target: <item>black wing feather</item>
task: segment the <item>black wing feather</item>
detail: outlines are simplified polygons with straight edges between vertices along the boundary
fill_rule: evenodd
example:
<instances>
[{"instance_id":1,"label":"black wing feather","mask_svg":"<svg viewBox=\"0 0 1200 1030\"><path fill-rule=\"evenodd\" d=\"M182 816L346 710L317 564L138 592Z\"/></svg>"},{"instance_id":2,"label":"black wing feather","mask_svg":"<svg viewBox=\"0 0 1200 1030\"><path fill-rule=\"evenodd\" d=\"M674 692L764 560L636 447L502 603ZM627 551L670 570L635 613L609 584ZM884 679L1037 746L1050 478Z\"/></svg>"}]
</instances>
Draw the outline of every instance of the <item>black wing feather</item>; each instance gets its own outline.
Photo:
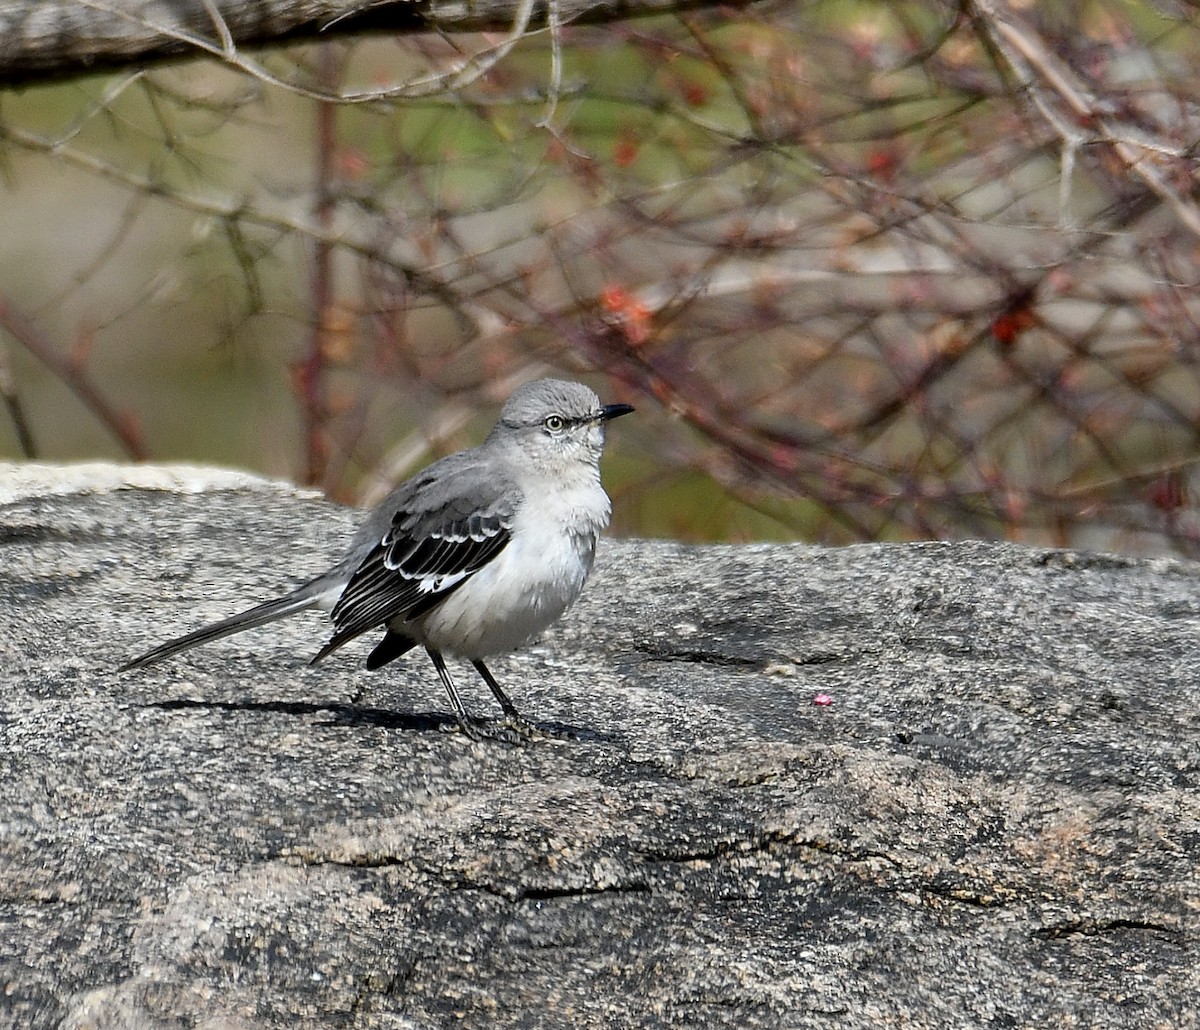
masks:
<instances>
[{"instance_id":1,"label":"black wing feather","mask_svg":"<svg viewBox=\"0 0 1200 1030\"><path fill-rule=\"evenodd\" d=\"M502 503L485 512L461 513L461 498L443 505L440 511L421 510L419 493L393 515L391 524L377 545L366 554L331 612L336 633L314 658L314 663L359 634L396 620L412 620L428 612L498 555L509 542L518 494L508 491Z\"/></svg>"}]
</instances>

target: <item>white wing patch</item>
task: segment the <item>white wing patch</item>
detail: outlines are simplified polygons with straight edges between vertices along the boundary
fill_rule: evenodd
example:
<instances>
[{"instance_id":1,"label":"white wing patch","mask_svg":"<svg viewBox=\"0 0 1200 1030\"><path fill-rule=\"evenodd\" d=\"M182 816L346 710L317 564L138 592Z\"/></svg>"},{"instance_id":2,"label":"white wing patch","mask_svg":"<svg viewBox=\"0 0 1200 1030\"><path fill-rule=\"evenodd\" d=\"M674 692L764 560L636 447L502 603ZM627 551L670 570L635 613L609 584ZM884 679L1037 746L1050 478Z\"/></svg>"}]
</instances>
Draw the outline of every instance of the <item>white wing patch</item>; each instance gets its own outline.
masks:
<instances>
[{"instance_id":1,"label":"white wing patch","mask_svg":"<svg viewBox=\"0 0 1200 1030\"><path fill-rule=\"evenodd\" d=\"M456 573L426 576L419 581L418 589L424 593L441 593L460 583L469 576L471 572L463 571Z\"/></svg>"}]
</instances>

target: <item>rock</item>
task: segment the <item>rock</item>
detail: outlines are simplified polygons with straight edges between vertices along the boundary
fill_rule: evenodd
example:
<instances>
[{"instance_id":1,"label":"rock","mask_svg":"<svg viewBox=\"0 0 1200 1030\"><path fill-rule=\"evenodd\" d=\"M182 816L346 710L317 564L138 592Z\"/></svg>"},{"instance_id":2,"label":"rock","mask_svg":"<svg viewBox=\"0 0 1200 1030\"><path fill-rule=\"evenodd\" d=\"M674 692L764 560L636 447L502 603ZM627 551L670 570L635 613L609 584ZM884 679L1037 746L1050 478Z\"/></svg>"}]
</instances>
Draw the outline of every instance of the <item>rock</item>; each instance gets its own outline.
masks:
<instances>
[{"instance_id":1,"label":"rock","mask_svg":"<svg viewBox=\"0 0 1200 1030\"><path fill-rule=\"evenodd\" d=\"M297 585L337 557L357 514L278 485L255 480L130 473L141 484L66 468L19 482L9 468L0 516L0 1025L26 1027L745 1027L1184 1026L1196 1023L1200 895L1200 566L976 542L816 548L608 541L583 599L538 645L491 666L525 714L576 738L475 745L454 731L435 671L421 653L367 675L367 639L310 668L329 625L315 612L206 646L136 674L113 670L149 645ZM497 712L468 666L451 666L476 714Z\"/></svg>"}]
</instances>

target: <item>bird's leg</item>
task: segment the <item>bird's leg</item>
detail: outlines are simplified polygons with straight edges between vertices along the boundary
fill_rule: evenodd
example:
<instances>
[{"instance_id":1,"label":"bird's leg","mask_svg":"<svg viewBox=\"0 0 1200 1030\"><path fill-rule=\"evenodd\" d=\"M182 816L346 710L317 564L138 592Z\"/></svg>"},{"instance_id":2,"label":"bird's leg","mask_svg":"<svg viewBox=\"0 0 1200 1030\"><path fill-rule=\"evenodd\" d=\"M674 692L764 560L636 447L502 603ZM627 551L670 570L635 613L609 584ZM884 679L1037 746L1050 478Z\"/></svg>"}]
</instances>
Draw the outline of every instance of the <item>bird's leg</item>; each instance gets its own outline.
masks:
<instances>
[{"instance_id":1,"label":"bird's leg","mask_svg":"<svg viewBox=\"0 0 1200 1030\"><path fill-rule=\"evenodd\" d=\"M536 727L524 719L491 676L485 676L490 686L502 700L505 717L503 723L495 724L485 719L475 719L468 712L452 680L441 652L429 647L425 647L446 690L458 726L473 742L486 738L510 744L516 744L535 734Z\"/></svg>"},{"instance_id":2,"label":"bird's leg","mask_svg":"<svg viewBox=\"0 0 1200 1030\"><path fill-rule=\"evenodd\" d=\"M433 663L446 690L450 704L458 724L464 733L472 740L479 740L481 736L478 727L467 711L450 676L442 654L430 647L425 648Z\"/></svg>"},{"instance_id":3,"label":"bird's leg","mask_svg":"<svg viewBox=\"0 0 1200 1030\"><path fill-rule=\"evenodd\" d=\"M451 678L443 656L439 651L427 646L426 650L432 660L445 689L457 723L464 734L474 742L486 738L515 743L540 737L572 736L541 728L521 715L515 705L481 661L473 660L473 665L487 684L502 708L505 716L502 722L496 723L489 720L476 719L469 714Z\"/></svg>"},{"instance_id":4,"label":"bird's leg","mask_svg":"<svg viewBox=\"0 0 1200 1030\"><path fill-rule=\"evenodd\" d=\"M481 660L472 660L472 664L484 680L501 706L505 714L510 720L524 722L525 721L518 711L515 705L501 687Z\"/></svg>"},{"instance_id":5,"label":"bird's leg","mask_svg":"<svg viewBox=\"0 0 1200 1030\"><path fill-rule=\"evenodd\" d=\"M505 717L505 725L525 737L543 736L555 736L555 734L546 730L522 716L514 704L481 660L474 659L472 664L488 686L504 711Z\"/></svg>"}]
</instances>

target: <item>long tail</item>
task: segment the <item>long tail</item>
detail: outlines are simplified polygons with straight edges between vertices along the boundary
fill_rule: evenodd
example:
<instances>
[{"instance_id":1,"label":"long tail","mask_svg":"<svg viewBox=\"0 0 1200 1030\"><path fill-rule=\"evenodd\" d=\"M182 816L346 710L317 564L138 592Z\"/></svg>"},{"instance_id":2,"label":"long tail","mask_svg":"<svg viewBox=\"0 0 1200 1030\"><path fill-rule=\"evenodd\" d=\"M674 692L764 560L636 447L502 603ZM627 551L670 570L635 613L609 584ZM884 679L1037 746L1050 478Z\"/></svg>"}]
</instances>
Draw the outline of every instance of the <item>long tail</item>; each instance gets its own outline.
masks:
<instances>
[{"instance_id":1,"label":"long tail","mask_svg":"<svg viewBox=\"0 0 1200 1030\"><path fill-rule=\"evenodd\" d=\"M119 671L125 671L153 664L185 650L255 627L269 623L303 610L319 606L322 601L324 591L315 588L316 582L306 585L283 597L262 604L164 643L122 665Z\"/></svg>"}]
</instances>

